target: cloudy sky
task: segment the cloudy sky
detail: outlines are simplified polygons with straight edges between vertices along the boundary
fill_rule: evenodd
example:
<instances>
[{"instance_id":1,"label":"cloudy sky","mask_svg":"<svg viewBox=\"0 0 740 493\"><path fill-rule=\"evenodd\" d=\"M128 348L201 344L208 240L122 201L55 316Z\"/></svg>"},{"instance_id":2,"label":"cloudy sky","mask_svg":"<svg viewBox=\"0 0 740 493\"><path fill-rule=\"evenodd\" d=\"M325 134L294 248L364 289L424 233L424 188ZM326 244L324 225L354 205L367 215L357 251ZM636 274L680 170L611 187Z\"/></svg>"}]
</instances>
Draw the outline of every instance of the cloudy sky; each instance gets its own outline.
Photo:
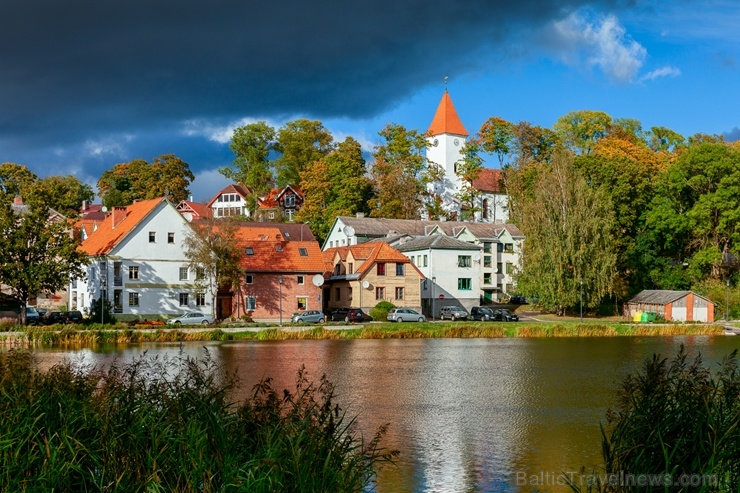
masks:
<instances>
[{"instance_id":1,"label":"cloudy sky","mask_svg":"<svg viewBox=\"0 0 740 493\"><path fill-rule=\"evenodd\" d=\"M338 141L351 134L370 150L386 122L426 131L446 84L467 130L473 134L488 117L499 116L513 122L525 121L548 127L568 111L587 109L605 111L614 117L638 118L645 128L663 125L687 136L697 133L724 134L732 141L740 137L740 5L734 0L524 0L377 0L371 3L342 0L257 2L244 0L68 0L4 0L0 25L0 161L24 164L40 176L72 174L93 185L103 171L118 163L172 152L189 163L197 178L191 187L195 200L205 200L227 183L216 170L234 159L227 143L234 127L263 119L277 127L299 116L322 120Z\"/></svg>"}]
</instances>

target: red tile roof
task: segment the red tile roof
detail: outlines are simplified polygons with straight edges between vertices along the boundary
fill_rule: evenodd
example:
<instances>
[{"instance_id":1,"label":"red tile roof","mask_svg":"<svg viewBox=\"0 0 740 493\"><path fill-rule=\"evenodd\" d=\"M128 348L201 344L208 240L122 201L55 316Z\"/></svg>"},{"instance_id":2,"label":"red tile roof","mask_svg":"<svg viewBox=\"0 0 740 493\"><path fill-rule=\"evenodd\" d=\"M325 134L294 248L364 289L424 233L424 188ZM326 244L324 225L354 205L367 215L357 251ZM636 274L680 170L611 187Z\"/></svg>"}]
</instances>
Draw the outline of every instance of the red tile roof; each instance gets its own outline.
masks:
<instances>
[{"instance_id":1,"label":"red tile roof","mask_svg":"<svg viewBox=\"0 0 740 493\"><path fill-rule=\"evenodd\" d=\"M447 91L445 91L439 104L431 124L428 130L429 135L451 134L463 136L467 137L469 135L462 123L458 115L450 97Z\"/></svg>"},{"instance_id":2,"label":"red tile roof","mask_svg":"<svg viewBox=\"0 0 740 493\"><path fill-rule=\"evenodd\" d=\"M372 267L376 263L411 263L410 259L387 243L380 241L373 241L356 245L335 247L324 250L324 258L327 268L326 272L333 271L335 257L338 253L342 261L346 261L350 254L356 260L363 262L355 268L355 273L362 274Z\"/></svg>"},{"instance_id":3,"label":"red tile roof","mask_svg":"<svg viewBox=\"0 0 740 493\"><path fill-rule=\"evenodd\" d=\"M216 194L206 205L209 208L211 208L212 204L217 201L218 197L223 194L227 194L234 193L238 194L244 199L251 194L250 190L244 185L240 183L228 185Z\"/></svg>"},{"instance_id":4,"label":"red tile roof","mask_svg":"<svg viewBox=\"0 0 740 493\"><path fill-rule=\"evenodd\" d=\"M288 272L323 273L325 269L322 253L318 242L297 240L285 241L279 229L275 227L240 227L235 234L238 244L245 252L241 261L242 267L250 272ZM246 255L246 248L251 248L253 255Z\"/></svg>"},{"instance_id":5,"label":"red tile roof","mask_svg":"<svg viewBox=\"0 0 740 493\"><path fill-rule=\"evenodd\" d=\"M156 199L141 201L125 207L113 207L107 218L99 224L98 229L95 231L81 244L80 249L87 254L91 256L98 255L107 255L125 237L157 206L166 199L160 198Z\"/></svg>"},{"instance_id":6,"label":"red tile roof","mask_svg":"<svg viewBox=\"0 0 740 493\"><path fill-rule=\"evenodd\" d=\"M493 169L485 168L481 170L479 175L472 183L473 188L479 191L486 192L499 193L501 192L500 185L500 181L502 177L501 169Z\"/></svg>"},{"instance_id":7,"label":"red tile roof","mask_svg":"<svg viewBox=\"0 0 740 493\"><path fill-rule=\"evenodd\" d=\"M186 201L182 200L177 206L177 210L181 212L189 212L193 213L196 217L212 217L212 209L205 204L190 201Z\"/></svg>"}]
</instances>

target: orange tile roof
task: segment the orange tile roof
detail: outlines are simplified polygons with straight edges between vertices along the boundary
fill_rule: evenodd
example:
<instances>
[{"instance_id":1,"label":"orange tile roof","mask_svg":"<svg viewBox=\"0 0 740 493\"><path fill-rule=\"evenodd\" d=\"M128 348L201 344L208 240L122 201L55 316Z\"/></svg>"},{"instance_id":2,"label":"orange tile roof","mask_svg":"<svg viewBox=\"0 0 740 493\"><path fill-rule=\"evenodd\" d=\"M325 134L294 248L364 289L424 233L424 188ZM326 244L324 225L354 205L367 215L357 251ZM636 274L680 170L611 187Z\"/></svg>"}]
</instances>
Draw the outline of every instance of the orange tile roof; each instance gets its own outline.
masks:
<instances>
[{"instance_id":1,"label":"orange tile roof","mask_svg":"<svg viewBox=\"0 0 740 493\"><path fill-rule=\"evenodd\" d=\"M243 268L251 272L292 272L323 273L325 269L324 259L318 241L284 241L280 229L276 227L253 227L240 227L234 235L241 249L252 248L253 255L243 255L241 262ZM306 255L301 255L301 250L305 250Z\"/></svg>"},{"instance_id":2,"label":"orange tile roof","mask_svg":"<svg viewBox=\"0 0 740 493\"><path fill-rule=\"evenodd\" d=\"M183 212L191 212L200 217L212 217L212 209L209 207L207 205L195 202L182 200L177 206L178 211Z\"/></svg>"},{"instance_id":3,"label":"orange tile roof","mask_svg":"<svg viewBox=\"0 0 740 493\"><path fill-rule=\"evenodd\" d=\"M279 188L272 188L266 196L260 198L259 203L259 209L266 209L277 208L279 204L278 203L277 199L283 189Z\"/></svg>"},{"instance_id":4,"label":"orange tile roof","mask_svg":"<svg viewBox=\"0 0 740 493\"><path fill-rule=\"evenodd\" d=\"M410 259L406 256L387 243L380 241L374 241L348 246L343 246L330 248L324 251L324 258L327 265L326 273L333 271L335 255L339 254L342 261L346 261L350 253L354 259L363 262L355 268L355 273L362 274L372 267L374 263L380 262L397 263L411 263Z\"/></svg>"},{"instance_id":5,"label":"orange tile roof","mask_svg":"<svg viewBox=\"0 0 740 493\"><path fill-rule=\"evenodd\" d=\"M499 193L500 191L500 181L502 177L501 170L499 169L493 169L485 168L481 170L479 175L472 183L473 188L480 191Z\"/></svg>"},{"instance_id":6,"label":"orange tile roof","mask_svg":"<svg viewBox=\"0 0 740 493\"><path fill-rule=\"evenodd\" d=\"M106 219L99 224L98 229L91 234L79 247L82 251L91 256L98 255L107 255L125 237L158 205L166 199L160 198L156 199L141 201L125 207L114 207Z\"/></svg>"},{"instance_id":7,"label":"orange tile roof","mask_svg":"<svg viewBox=\"0 0 740 493\"><path fill-rule=\"evenodd\" d=\"M467 137L469 135L462 123L453 104L448 92L445 90L443 95L427 133L431 135L450 134L458 135Z\"/></svg>"}]
</instances>

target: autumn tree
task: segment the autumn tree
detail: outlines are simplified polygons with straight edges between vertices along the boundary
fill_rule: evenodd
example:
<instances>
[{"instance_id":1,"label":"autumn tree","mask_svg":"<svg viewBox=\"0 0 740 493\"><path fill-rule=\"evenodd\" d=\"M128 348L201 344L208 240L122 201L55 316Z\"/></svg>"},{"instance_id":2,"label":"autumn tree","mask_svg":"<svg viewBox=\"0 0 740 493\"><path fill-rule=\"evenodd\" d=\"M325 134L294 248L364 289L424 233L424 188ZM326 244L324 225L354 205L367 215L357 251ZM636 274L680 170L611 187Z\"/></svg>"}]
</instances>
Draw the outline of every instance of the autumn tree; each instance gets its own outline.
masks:
<instances>
[{"instance_id":1,"label":"autumn tree","mask_svg":"<svg viewBox=\"0 0 740 493\"><path fill-rule=\"evenodd\" d=\"M374 195L369 201L370 214L374 217L409 219L419 219L426 194L426 182L422 176L426 165L425 151L428 145L426 138L415 130L407 130L403 125L389 124L378 134L384 139L384 143L375 147L373 155L375 159L371 172Z\"/></svg>"},{"instance_id":2,"label":"autumn tree","mask_svg":"<svg viewBox=\"0 0 740 493\"><path fill-rule=\"evenodd\" d=\"M84 278L83 267L88 259L78 248L78 241L72 233L67 221L51 221L49 208L38 198L31 197L24 203L27 207L24 212L16 213L11 206L12 198L0 198L0 229L3 233L0 237L0 250L2 254L0 261L0 283L6 286L11 296L21 304L22 323L25 323L25 308L29 300L44 292L55 292L66 287L71 278Z\"/></svg>"},{"instance_id":3,"label":"autumn tree","mask_svg":"<svg viewBox=\"0 0 740 493\"><path fill-rule=\"evenodd\" d=\"M314 121L306 119L299 119L286 123L278 132L277 141L274 145L274 149L279 155L274 164L277 175L277 185L282 187L291 184L299 184L301 172L312 163L321 159L334 150L333 137L320 121Z\"/></svg>"},{"instance_id":4,"label":"autumn tree","mask_svg":"<svg viewBox=\"0 0 740 493\"><path fill-rule=\"evenodd\" d=\"M333 152L304 168L300 175L300 186L306 196L302 207L296 215L296 220L309 223L312 233L322 242L329 233L335 217L339 216L354 215L358 212L367 212L367 202L372 191L366 173L365 161L362 155L361 145L351 137L347 137Z\"/></svg>"},{"instance_id":5,"label":"autumn tree","mask_svg":"<svg viewBox=\"0 0 740 493\"><path fill-rule=\"evenodd\" d=\"M480 192L473 187L473 182L478 178L483 167L483 161L479 154L480 146L475 140L470 140L464 144L462 150L463 158L457 162L456 170L456 174L460 181L461 185L460 190L456 193L456 197L460 202L461 206L460 219L464 221L474 219L476 213L482 211L479 202Z\"/></svg>"},{"instance_id":6,"label":"autumn tree","mask_svg":"<svg viewBox=\"0 0 740 493\"><path fill-rule=\"evenodd\" d=\"M91 186L83 182L71 175L65 176L51 176L40 179L32 185L29 191L30 195L39 195L47 206L68 217L74 217L79 214L83 201L87 201L92 202L95 196L94 192Z\"/></svg>"},{"instance_id":7,"label":"autumn tree","mask_svg":"<svg viewBox=\"0 0 740 493\"><path fill-rule=\"evenodd\" d=\"M24 196L26 192L39 178L25 166L18 164L7 162L0 164L0 193L12 198L17 195Z\"/></svg>"},{"instance_id":8,"label":"autumn tree","mask_svg":"<svg viewBox=\"0 0 740 493\"><path fill-rule=\"evenodd\" d=\"M579 154L589 154L599 139L605 136L612 125L612 117L603 112L588 110L580 110L571 112L559 118L554 125L553 129L557 135L561 143L568 148Z\"/></svg>"},{"instance_id":9,"label":"autumn tree","mask_svg":"<svg viewBox=\"0 0 740 493\"><path fill-rule=\"evenodd\" d=\"M188 187L195 177L186 162L172 154L166 154L156 158L150 163L142 159L136 159L127 163L116 164L113 168L104 172L98 182L98 194L102 199L104 205L108 207L129 205L138 200L146 200L161 197L165 197L176 203L187 199L190 193Z\"/></svg>"},{"instance_id":10,"label":"autumn tree","mask_svg":"<svg viewBox=\"0 0 740 493\"><path fill-rule=\"evenodd\" d=\"M541 305L562 315L567 307L578 306L581 283L585 307L596 307L612 290L615 273L616 255L613 238L614 224L614 215L608 198L601 189L590 188L573 164L573 155L566 151L558 151L549 164L540 164L541 169L534 184L532 196L523 203L522 221L520 228L526 237L523 248L523 271L518 277L518 289L530 296L538 298Z\"/></svg>"},{"instance_id":11,"label":"autumn tree","mask_svg":"<svg viewBox=\"0 0 740 493\"><path fill-rule=\"evenodd\" d=\"M189 261L189 267L196 272L196 288L210 291L213 300L217 300L217 294L219 286L240 286L242 272L240 266L242 254L238 244L236 232L238 223L232 218L204 218L191 223L191 229L184 239L184 252ZM216 316L214 303L212 307L212 316Z\"/></svg>"}]
</instances>

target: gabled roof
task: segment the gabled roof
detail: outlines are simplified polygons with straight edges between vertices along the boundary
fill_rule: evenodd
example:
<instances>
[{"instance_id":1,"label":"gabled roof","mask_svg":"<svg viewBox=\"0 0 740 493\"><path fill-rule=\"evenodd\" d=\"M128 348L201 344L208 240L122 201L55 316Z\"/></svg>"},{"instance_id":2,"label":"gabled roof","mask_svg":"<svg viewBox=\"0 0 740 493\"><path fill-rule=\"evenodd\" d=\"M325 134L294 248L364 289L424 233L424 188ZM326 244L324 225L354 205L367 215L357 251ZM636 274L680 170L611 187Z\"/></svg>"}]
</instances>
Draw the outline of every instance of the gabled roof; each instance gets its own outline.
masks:
<instances>
[{"instance_id":1,"label":"gabled roof","mask_svg":"<svg viewBox=\"0 0 740 493\"><path fill-rule=\"evenodd\" d=\"M497 169L483 168L476 179L472 183L472 187L477 190L482 192L501 193L500 185L500 181L502 177L501 170Z\"/></svg>"},{"instance_id":2,"label":"gabled roof","mask_svg":"<svg viewBox=\"0 0 740 493\"><path fill-rule=\"evenodd\" d=\"M218 197L224 194L228 194L235 193L239 195L244 199L251 194L249 188L244 185L240 183L228 185L216 194L214 196L206 205L211 208L213 203L217 201Z\"/></svg>"},{"instance_id":3,"label":"gabled roof","mask_svg":"<svg viewBox=\"0 0 740 493\"><path fill-rule=\"evenodd\" d=\"M691 291L658 290L643 290L627 302L630 303L639 303L663 305L671 303L692 293L697 297L705 300L710 303L713 303L707 298Z\"/></svg>"},{"instance_id":4,"label":"gabled roof","mask_svg":"<svg viewBox=\"0 0 740 493\"><path fill-rule=\"evenodd\" d=\"M106 219L100 223L97 229L81 244L80 249L89 256L109 254L128 234L162 202L167 200L163 198L141 201L125 207L114 207Z\"/></svg>"},{"instance_id":5,"label":"gabled roof","mask_svg":"<svg viewBox=\"0 0 740 493\"><path fill-rule=\"evenodd\" d=\"M465 228L478 239L483 240L487 239L497 240L505 230L514 238L525 238L518 228L511 224L502 224L475 222L440 221L394 219L358 217L352 216L339 216L335 221L340 221L346 226L351 226L356 236L360 237L379 238L401 235L422 236L429 235L438 230L448 236L455 237L464 230L459 228Z\"/></svg>"},{"instance_id":6,"label":"gabled roof","mask_svg":"<svg viewBox=\"0 0 740 493\"><path fill-rule=\"evenodd\" d=\"M453 104L448 92L445 90L443 95L427 133L431 135L450 134L467 137L469 135L462 123Z\"/></svg>"},{"instance_id":7,"label":"gabled roof","mask_svg":"<svg viewBox=\"0 0 740 493\"><path fill-rule=\"evenodd\" d=\"M273 188L264 196L259 198L258 205L259 209L273 209L279 207L278 198L283 189L277 188Z\"/></svg>"},{"instance_id":8,"label":"gabled roof","mask_svg":"<svg viewBox=\"0 0 740 493\"><path fill-rule=\"evenodd\" d=\"M207 206L207 205L195 202L182 200L176 207L178 211L182 213L187 212L191 213L198 217L212 217L212 209Z\"/></svg>"},{"instance_id":9,"label":"gabled roof","mask_svg":"<svg viewBox=\"0 0 740 493\"><path fill-rule=\"evenodd\" d=\"M325 261L327 265L327 271L331 271L333 266L334 260L337 255L344 261L351 255L356 261L363 261L353 269L356 274L361 275L377 263L398 263L411 264L410 259L387 243L380 241L374 241L356 245L335 247L327 249L323 253ZM415 269L421 274L414 265Z\"/></svg>"},{"instance_id":10,"label":"gabled roof","mask_svg":"<svg viewBox=\"0 0 740 493\"><path fill-rule=\"evenodd\" d=\"M470 243L447 236L441 235L433 235L431 236L424 236L416 237L401 244L395 247L401 252L425 249L446 250L481 250L482 246Z\"/></svg>"},{"instance_id":11,"label":"gabled roof","mask_svg":"<svg viewBox=\"0 0 740 493\"><path fill-rule=\"evenodd\" d=\"M294 193L302 198L304 195L300 188L298 186L289 184L280 190L277 197L278 199L283 195L289 190L292 190Z\"/></svg>"}]
</instances>

